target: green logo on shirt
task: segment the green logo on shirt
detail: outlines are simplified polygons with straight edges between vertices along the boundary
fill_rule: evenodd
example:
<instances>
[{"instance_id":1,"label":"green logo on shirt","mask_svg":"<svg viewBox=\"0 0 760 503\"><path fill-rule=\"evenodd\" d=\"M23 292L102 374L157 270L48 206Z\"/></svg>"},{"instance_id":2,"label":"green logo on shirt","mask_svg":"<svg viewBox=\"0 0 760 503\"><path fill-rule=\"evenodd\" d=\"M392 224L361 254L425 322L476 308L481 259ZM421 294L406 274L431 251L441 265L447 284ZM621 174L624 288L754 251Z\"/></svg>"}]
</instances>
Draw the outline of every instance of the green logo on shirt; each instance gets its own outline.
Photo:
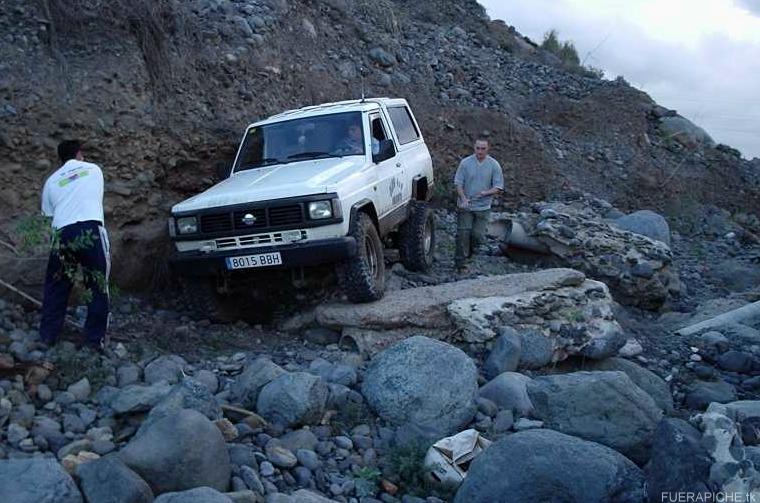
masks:
<instances>
[{"instance_id":1,"label":"green logo on shirt","mask_svg":"<svg viewBox=\"0 0 760 503\"><path fill-rule=\"evenodd\" d=\"M89 175L89 170L83 170L72 174L62 179L58 183L58 187L64 187L74 181L78 179Z\"/></svg>"}]
</instances>

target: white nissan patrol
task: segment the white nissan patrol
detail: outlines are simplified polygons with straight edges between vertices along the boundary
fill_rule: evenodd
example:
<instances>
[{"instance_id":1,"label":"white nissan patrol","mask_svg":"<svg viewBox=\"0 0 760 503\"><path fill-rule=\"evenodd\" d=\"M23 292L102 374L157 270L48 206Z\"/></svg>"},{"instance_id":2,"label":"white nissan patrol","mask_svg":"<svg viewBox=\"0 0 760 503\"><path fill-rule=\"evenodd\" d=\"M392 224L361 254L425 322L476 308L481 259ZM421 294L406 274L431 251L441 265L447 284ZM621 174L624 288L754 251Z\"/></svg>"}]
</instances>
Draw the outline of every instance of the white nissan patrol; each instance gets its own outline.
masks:
<instances>
[{"instance_id":1,"label":"white nissan patrol","mask_svg":"<svg viewBox=\"0 0 760 503\"><path fill-rule=\"evenodd\" d=\"M398 246L400 259L408 270L426 271L432 263L435 239L433 214L426 204L432 194L433 174L431 157L408 103L403 99L378 98L331 103L284 112L247 127L228 177L213 187L174 206L168 228L176 249L170 263L188 287L198 309L212 311L222 295L235 292L237 285L255 285L258 272L279 268L296 269L335 262L341 285L350 301L363 302L379 299L384 294L384 244Z\"/></svg>"}]
</instances>

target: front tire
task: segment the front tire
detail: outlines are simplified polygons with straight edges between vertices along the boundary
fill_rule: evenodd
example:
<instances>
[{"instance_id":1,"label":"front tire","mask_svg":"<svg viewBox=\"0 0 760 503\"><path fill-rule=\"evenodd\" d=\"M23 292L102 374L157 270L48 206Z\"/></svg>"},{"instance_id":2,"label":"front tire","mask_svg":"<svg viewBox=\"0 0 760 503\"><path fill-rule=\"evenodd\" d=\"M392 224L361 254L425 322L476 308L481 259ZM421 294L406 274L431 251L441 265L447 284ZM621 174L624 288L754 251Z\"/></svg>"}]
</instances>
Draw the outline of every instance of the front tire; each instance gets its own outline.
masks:
<instances>
[{"instance_id":1,"label":"front tire","mask_svg":"<svg viewBox=\"0 0 760 503\"><path fill-rule=\"evenodd\" d=\"M351 302L359 303L374 301L383 297L384 292L385 270L383 246L376 228L370 216L365 213L358 213L356 221L352 225L349 235L355 238L357 245L357 252L355 256L349 259L339 266L338 273L342 288Z\"/></svg>"},{"instance_id":2,"label":"front tire","mask_svg":"<svg viewBox=\"0 0 760 503\"><path fill-rule=\"evenodd\" d=\"M401 225L399 233L399 251L400 259L405 268L411 271L426 272L432 267L435 248L435 217L427 203L420 201L412 202L408 219Z\"/></svg>"}]
</instances>

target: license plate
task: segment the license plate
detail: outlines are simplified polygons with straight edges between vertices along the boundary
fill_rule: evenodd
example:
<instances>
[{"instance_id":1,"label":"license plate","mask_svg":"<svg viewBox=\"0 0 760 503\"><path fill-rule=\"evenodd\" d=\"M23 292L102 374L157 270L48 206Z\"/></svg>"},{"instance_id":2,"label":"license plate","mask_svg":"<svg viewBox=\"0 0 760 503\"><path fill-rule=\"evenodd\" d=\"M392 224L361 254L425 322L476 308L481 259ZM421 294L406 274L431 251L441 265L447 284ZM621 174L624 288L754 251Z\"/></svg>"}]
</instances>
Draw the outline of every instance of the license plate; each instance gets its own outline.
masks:
<instances>
[{"instance_id":1,"label":"license plate","mask_svg":"<svg viewBox=\"0 0 760 503\"><path fill-rule=\"evenodd\" d=\"M282 265L282 261L280 252L272 252L268 253L233 257L227 257L226 261L227 268L228 270Z\"/></svg>"}]
</instances>

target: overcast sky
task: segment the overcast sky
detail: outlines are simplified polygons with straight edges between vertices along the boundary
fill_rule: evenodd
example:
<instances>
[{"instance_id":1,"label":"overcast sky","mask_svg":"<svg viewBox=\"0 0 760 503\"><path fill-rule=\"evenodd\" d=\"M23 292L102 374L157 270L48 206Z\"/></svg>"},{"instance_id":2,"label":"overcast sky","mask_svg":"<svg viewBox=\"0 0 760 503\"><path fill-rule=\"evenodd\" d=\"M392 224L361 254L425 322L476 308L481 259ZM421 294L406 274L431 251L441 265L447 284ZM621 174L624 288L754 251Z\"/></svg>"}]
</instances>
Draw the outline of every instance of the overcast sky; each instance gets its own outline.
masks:
<instances>
[{"instance_id":1,"label":"overcast sky","mask_svg":"<svg viewBox=\"0 0 760 503\"><path fill-rule=\"evenodd\" d=\"M634 86L646 92L662 105L674 109L705 129L718 143L725 143L739 149L746 158L760 157L760 0L480 0L492 19L501 19L539 44L545 32L553 28L559 31L560 39L572 40L585 64L604 69L609 79L621 75Z\"/></svg>"}]
</instances>

